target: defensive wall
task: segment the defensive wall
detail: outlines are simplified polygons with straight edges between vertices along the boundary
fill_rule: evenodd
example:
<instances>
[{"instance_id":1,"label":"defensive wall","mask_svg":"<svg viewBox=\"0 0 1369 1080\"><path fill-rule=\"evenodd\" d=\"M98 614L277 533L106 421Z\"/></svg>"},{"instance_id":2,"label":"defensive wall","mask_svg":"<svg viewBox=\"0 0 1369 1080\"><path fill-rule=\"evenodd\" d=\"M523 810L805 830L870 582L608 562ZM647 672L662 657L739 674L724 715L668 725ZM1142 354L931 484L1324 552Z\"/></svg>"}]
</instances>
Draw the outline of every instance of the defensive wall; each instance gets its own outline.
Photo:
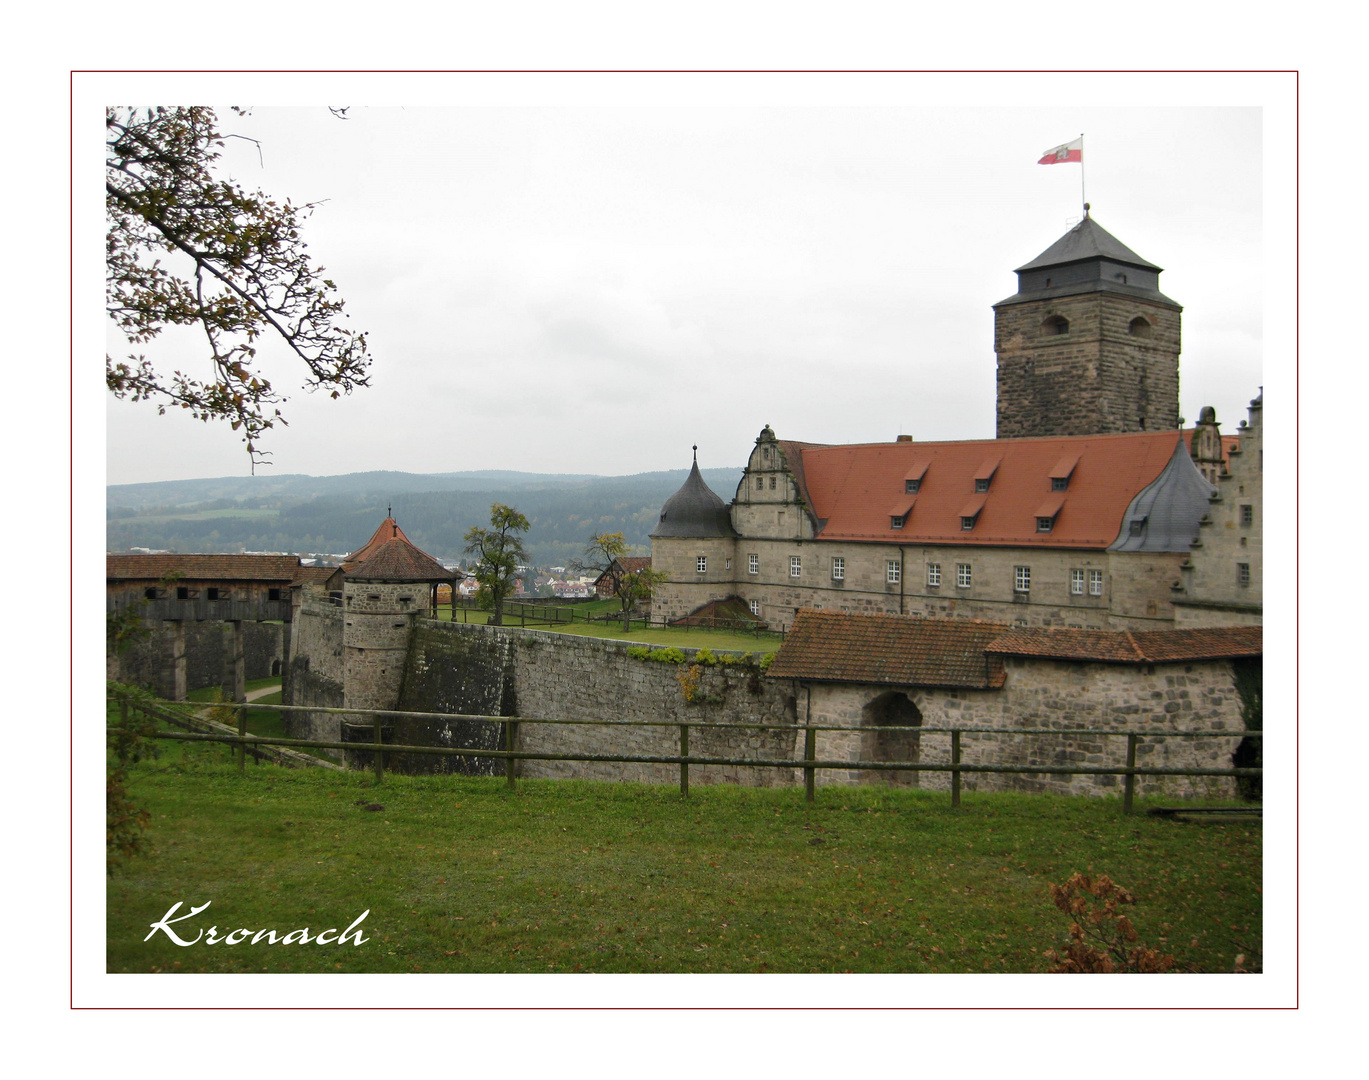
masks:
<instances>
[{"instance_id":1,"label":"defensive wall","mask_svg":"<svg viewBox=\"0 0 1369 1080\"><path fill-rule=\"evenodd\" d=\"M152 687L160 697L177 698L175 666L178 648L184 651L185 690L220 685L231 691L233 686L231 626L223 621L190 621L176 622L147 619L143 623L149 635L134 642L120 654L109 653L108 676L133 685ZM287 649L288 627L285 623L242 621L241 626L246 680L262 679L281 674Z\"/></svg>"},{"instance_id":2,"label":"defensive wall","mask_svg":"<svg viewBox=\"0 0 1369 1080\"><path fill-rule=\"evenodd\" d=\"M802 756L803 740L796 731L759 731L745 725L806 723L860 726L861 732L818 732L815 753L819 760L890 760L950 763L950 734L881 731L881 727L906 722L924 727L1015 728L1024 732L962 735L963 764L1124 766L1127 740L1104 732L1141 731L1136 762L1142 766L1229 768L1244 731L1231 660L1162 664L1117 664L1006 656L1004 686L994 689L897 687L772 678L745 664L705 666L691 702L686 699L678 665L630 656L631 643L416 618L395 709L409 711L570 721L553 724L520 723L517 748L535 753L678 755L680 723L721 722L736 730L690 729L690 755L793 760ZM296 611L287 703L339 707L345 703L341 607L308 598ZM497 721L387 719L385 738L398 744L501 748L505 726ZM517 776L677 783L678 765L523 760ZM1121 789L1116 776L994 773L964 775L966 790L1017 790L1104 794ZM798 770L739 766L691 766L690 782L769 786L803 782ZM884 783L947 789L950 773L820 770L818 784ZM494 774L504 768L498 759L396 755L389 765L400 770ZM1235 789L1230 778L1140 778L1137 790L1146 794L1231 796ZM302 737L345 739L339 716L292 720L292 734ZM1029 729L1084 730L1091 734L1066 736L1026 734ZM911 721L899 720L899 698L911 703ZM1193 737L1183 732L1221 732L1221 737ZM665 726L637 727L632 721L664 722ZM351 735L369 741L369 728Z\"/></svg>"}]
</instances>

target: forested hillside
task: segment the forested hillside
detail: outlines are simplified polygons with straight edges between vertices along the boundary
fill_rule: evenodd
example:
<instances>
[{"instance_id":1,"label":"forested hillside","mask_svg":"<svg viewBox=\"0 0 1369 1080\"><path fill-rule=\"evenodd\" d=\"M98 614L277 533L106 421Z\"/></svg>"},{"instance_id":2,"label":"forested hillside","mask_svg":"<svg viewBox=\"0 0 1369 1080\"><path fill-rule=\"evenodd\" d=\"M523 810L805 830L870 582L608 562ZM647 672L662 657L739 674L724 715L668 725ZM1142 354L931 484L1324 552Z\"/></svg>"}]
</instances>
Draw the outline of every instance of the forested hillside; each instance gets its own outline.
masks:
<instances>
[{"instance_id":1,"label":"forested hillside","mask_svg":"<svg viewBox=\"0 0 1369 1080\"><path fill-rule=\"evenodd\" d=\"M280 551L295 553L346 553L362 546L392 506L396 519L414 543L443 561L461 560L464 533L473 525L488 525L489 506L496 501L518 508L532 523L526 546L538 565L568 564L582 553L586 540L594 533L621 532L641 555L649 551L648 535L665 500L685 481L687 470L618 477L595 477L499 472L420 475L393 472L322 476L238 477L107 487L107 550L117 552L136 547L188 552ZM725 502L733 498L741 468L701 470L707 483Z\"/></svg>"}]
</instances>

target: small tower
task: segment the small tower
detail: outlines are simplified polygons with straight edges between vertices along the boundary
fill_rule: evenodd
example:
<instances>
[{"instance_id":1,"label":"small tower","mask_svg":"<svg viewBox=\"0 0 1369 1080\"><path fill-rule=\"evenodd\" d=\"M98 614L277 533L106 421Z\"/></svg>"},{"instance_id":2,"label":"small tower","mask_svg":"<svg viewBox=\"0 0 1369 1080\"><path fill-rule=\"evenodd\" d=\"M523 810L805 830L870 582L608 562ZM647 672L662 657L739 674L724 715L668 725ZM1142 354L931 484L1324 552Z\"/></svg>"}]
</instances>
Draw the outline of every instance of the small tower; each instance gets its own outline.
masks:
<instances>
[{"instance_id":1,"label":"small tower","mask_svg":"<svg viewBox=\"0 0 1369 1080\"><path fill-rule=\"evenodd\" d=\"M452 580L452 573L409 541L392 517L387 517L368 543L343 562L343 606L344 706L365 709L394 709L398 702L414 618L435 613L435 585Z\"/></svg>"},{"instance_id":2,"label":"small tower","mask_svg":"<svg viewBox=\"0 0 1369 1080\"><path fill-rule=\"evenodd\" d=\"M997 367L997 437L1108 434L1177 428L1181 307L1158 290L1159 267L1139 257L1085 214L1084 219L1038 257L1017 269L1019 292L994 305Z\"/></svg>"},{"instance_id":3,"label":"small tower","mask_svg":"<svg viewBox=\"0 0 1369 1080\"><path fill-rule=\"evenodd\" d=\"M667 582L653 597L653 611L668 621L686 615L704 604L729 597L734 590L735 533L728 505L707 486L699 471L695 446L695 458L685 484L664 503L657 525L651 532L652 568L666 574Z\"/></svg>"}]
</instances>

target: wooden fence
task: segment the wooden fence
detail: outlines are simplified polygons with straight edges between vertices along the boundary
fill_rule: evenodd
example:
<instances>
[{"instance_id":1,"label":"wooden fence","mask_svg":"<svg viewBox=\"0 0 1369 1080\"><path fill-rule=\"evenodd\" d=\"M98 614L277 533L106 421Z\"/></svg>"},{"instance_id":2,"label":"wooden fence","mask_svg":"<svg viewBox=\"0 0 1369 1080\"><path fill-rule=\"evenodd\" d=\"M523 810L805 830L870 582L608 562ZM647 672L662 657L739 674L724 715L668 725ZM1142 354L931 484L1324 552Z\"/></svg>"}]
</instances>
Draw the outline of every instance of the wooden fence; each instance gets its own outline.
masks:
<instances>
[{"instance_id":1,"label":"wooden fence","mask_svg":"<svg viewBox=\"0 0 1369 1080\"><path fill-rule=\"evenodd\" d=\"M821 725L654 721L594 721L329 708L236 703L237 735L180 731L159 731L152 737L180 741L218 742L237 747L238 769L244 769L246 748L262 746L371 752L376 784L383 783L385 754L396 753L503 759L508 788L514 788L516 763L521 760L570 761L678 765L681 795L688 796L690 766L741 766L803 770L807 802L815 799L816 773L820 770L852 770L950 772L952 807L960 806L963 774L1123 775L1123 810L1132 814L1137 776L1222 777L1262 777L1262 768L1229 768L1149 767L1136 765L1138 740L1160 736L1187 738L1262 738L1262 731L1119 731L1004 728L868 727ZM961 760L961 738L965 734L1112 737L1126 738L1126 766L965 764ZM518 730L524 724L678 728L678 755L631 755L531 752L518 750ZM869 734L873 731L951 735L949 763L878 761L820 760L816 758L816 733L823 730ZM503 750L401 745L383 742L382 727L385 717L493 722L503 725ZM247 714L252 709L371 718L372 742L340 742L255 736L247 732ZM689 750L691 729L791 731L804 732L803 758L791 760L691 756ZM118 697L126 724L129 710L140 710L155 719L164 708L178 708L178 703Z\"/></svg>"}]
</instances>

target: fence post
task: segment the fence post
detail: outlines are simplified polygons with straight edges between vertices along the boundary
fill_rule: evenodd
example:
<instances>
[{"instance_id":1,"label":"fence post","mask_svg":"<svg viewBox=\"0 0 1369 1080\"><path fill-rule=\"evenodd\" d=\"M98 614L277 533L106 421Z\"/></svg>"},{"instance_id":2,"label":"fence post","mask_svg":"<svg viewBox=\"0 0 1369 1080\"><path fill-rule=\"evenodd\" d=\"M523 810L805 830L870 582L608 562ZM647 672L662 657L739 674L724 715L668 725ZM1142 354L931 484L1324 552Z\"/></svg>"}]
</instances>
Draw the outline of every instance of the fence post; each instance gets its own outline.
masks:
<instances>
[{"instance_id":1,"label":"fence post","mask_svg":"<svg viewBox=\"0 0 1369 1080\"><path fill-rule=\"evenodd\" d=\"M247 726L247 710L240 705L237 710L237 733L240 738L245 737ZM239 773L245 771L246 745L240 742L237 747L237 761Z\"/></svg>"},{"instance_id":2,"label":"fence post","mask_svg":"<svg viewBox=\"0 0 1369 1080\"><path fill-rule=\"evenodd\" d=\"M373 741L375 745L373 752L374 784L379 785L383 783L383 754L380 748L382 741L382 723L380 715L376 715L373 719Z\"/></svg>"},{"instance_id":3,"label":"fence post","mask_svg":"<svg viewBox=\"0 0 1369 1080\"><path fill-rule=\"evenodd\" d=\"M961 734L960 730L954 730L951 734L952 793L951 794L951 804L953 808L959 807L961 798L961 774L959 767L961 760Z\"/></svg>"},{"instance_id":4,"label":"fence post","mask_svg":"<svg viewBox=\"0 0 1369 1080\"><path fill-rule=\"evenodd\" d=\"M815 795L815 768L810 764L804 768L805 778L805 797L807 802L813 802ZM804 761L812 763L815 759L815 729L808 727L805 732L804 753Z\"/></svg>"},{"instance_id":5,"label":"fence post","mask_svg":"<svg viewBox=\"0 0 1369 1080\"><path fill-rule=\"evenodd\" d=\"M1124 790L1124 813L1130 815L1133 811L1133 801L1135 785L1135 775L1134 771L1136 758L1137 734L1128 732L1127 743L1126 766L1128 771L1125 777Z\"/></svg>"},{"instance_id":6,"label":"fence post","mask_svg":"<svg viewBox=\"0 0 1369 1080\"><path fill-rule=\"evenodd\" d=\"M509 719L506 723L506 750L511 754L515 751L516 735L517 722ZM507 787L511 792L515 787L515 759L511 756L506 759L506 775Z\"/></svg>"},{"instance_id":7,"label":"fence post","mask_svg":"<svg viewBox=\"0 0 1369 1080\"><path fill-rule=\"evenodd\" d=\"M680 755L683 759L689 756L689 724L680 724ZM680 767L680 789L682 797L687 797L689 793L689 764L683 760Z\"/></svg>"}]
</instances>

